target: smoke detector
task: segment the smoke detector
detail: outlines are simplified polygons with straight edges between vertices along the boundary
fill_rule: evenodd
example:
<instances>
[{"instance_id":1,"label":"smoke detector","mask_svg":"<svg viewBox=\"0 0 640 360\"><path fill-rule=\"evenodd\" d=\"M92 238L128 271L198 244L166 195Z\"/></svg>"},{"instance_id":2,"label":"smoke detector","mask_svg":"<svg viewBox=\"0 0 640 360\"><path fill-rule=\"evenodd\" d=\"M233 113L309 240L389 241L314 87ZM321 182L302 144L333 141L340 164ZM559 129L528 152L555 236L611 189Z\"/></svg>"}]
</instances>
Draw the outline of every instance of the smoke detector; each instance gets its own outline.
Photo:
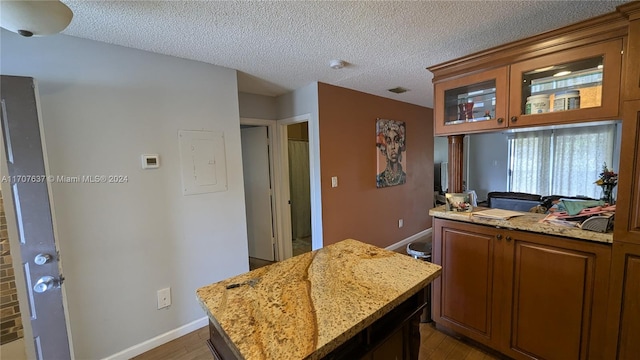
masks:
<instances>
[{"instance_id":1,"label":"smoke detector","mask_svg":"<svg viewBox=\"0 0 640 360\"><path fill-rule=\"evenodd\" d=\"M341 69L346 66L346 62L342 60L336 59L332 60L330 60L329 65L332 69Z\"/></svg>"}]
</instances>

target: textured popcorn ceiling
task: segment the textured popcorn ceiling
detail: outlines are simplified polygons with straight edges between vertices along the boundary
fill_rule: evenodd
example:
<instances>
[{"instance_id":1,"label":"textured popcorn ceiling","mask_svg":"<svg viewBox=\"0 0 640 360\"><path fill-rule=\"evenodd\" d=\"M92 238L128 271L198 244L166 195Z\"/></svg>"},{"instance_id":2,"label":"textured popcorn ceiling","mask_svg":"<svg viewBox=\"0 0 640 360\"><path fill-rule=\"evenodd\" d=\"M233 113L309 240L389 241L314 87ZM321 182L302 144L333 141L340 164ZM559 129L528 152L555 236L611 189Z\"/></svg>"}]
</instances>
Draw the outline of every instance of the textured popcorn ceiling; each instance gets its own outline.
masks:
<instances>
[{"instance_id":1,"label":"textured popcorn ceiling","mask_svg":"<svg viewBox=\"0 0 640 360\"><path fill-rule=\"evenodd\" d=\"M284 94L314 81L318 81L424 106L433 107L432 75L426 67L511 41L563 26L615 10L616 6L627 1L420 1L408 2L382 1L250 1L77 1L63 0L74 12L73 21L64 34L200 61L238 70L239 91L272 96ZM329 59L344 59L350 65L340 70L333 70L328 65ZM399 86L409 89L406 93L397 95L386 90Z\"/></svg>"}]
</instances>

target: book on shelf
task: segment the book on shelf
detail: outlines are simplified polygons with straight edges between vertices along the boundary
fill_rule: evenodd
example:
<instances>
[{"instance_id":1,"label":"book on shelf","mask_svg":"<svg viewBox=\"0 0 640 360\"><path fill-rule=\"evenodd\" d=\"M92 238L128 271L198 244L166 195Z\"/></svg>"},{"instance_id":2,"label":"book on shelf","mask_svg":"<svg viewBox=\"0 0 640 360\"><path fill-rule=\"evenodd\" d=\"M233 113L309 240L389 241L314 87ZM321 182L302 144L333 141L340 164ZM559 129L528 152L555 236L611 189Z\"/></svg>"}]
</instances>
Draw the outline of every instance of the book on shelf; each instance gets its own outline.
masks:
<instances>
[{"instance_id":1,"label":"book on shelf","mask_svg":"<svg viewBox=\"0 0 640 360\"><path fill-rule=\"evenodd\" d=\"M478 217L501 220L507 220L511 218L524 215L522 212L499 209L491 209L474 212L472 215Z\"/></svg>"}]
</instances>

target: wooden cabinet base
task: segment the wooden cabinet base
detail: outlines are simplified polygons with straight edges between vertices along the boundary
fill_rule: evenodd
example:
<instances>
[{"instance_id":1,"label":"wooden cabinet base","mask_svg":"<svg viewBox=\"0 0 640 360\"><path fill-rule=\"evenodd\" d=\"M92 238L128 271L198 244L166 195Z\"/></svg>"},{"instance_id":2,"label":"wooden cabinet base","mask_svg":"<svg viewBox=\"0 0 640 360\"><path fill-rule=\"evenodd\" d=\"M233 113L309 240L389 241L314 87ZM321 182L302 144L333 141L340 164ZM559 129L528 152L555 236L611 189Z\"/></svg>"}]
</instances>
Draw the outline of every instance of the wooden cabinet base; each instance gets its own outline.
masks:
<instances>
[{"instance_id":1,"label":"wooden cabinet base","mask_svg":"<svg viewBox=\"0 0 640 360\"><path fill-rule=\"evenodd\" d=\"M434 320L440 325L515 359L603 359L608 283L611 260L611 245L454 221L436 218L434 222L433 241L433 261L443 267L442 276L434 281ZM638 331L631 325L629 333Z\"/></svg>"},{"instance_id":2,"label":"wooden cabinet base","mask_svg":"<svg viewBox=\"0 0 640 360\"><path fill-rule=\"evenodd\" d=\"M401 359L405 360L417 360L420 344L419 324L422 313L427 304L427 288L417 293L362 331L321 359L328 360L352 360L356 359L377 360ZM206 342L215 360L233 360L240 359L226 342L221 334L210 321L209 326L210 337Z\"/></svg>"}]
</instances>

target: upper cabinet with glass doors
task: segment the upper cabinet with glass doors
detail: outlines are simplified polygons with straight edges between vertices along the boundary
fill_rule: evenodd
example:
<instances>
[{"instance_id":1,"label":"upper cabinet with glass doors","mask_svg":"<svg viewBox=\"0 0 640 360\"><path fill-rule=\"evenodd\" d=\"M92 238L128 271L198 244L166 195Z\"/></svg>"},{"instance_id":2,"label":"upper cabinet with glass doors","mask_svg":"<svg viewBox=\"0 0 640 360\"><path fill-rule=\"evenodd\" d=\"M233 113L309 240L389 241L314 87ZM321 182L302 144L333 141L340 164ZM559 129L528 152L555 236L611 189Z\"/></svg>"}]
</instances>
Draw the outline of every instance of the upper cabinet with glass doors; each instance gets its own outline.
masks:
<instances>
[{"instance_id":1,"label":"upper cabinet with glass doors","mask_svg":"<svg viewBox=\"0 0 640 360\"><path fill-rule=\"evenodd\" d=\"M540 126L566 123L618 119L620 118L623 47L627 39L629 21L619 13L612 13L591 20L473 54L428 68L434 75L434 135L449 135L500 130L506 128Z\"/></svg>"},{"instance_id":2,"label":"upper cabinet with glass doors","mask_svg":"<svg viewBox=\"0 0 640 360\"><path fill-rule=\"evenodd\" d=\"M473 132L491 129L507 127L507 108L508 70L506 66L466 76L449 81L435 84L435 104L443 104L443 106L435 106L435 131L437 135Z\"/></svg>"},{"instance_id":3,"label":"upper cabinet with glass doors","mask_svg":"<svg viewBox=\"0 0 640 360\"><path fill-rule=\"evenodd\" d=\"M619 117L622 55L622 39L576 48L513 64L510 68L509 127L555 124L575 121L615 119Z\"/></svg>"}]
</instances>

